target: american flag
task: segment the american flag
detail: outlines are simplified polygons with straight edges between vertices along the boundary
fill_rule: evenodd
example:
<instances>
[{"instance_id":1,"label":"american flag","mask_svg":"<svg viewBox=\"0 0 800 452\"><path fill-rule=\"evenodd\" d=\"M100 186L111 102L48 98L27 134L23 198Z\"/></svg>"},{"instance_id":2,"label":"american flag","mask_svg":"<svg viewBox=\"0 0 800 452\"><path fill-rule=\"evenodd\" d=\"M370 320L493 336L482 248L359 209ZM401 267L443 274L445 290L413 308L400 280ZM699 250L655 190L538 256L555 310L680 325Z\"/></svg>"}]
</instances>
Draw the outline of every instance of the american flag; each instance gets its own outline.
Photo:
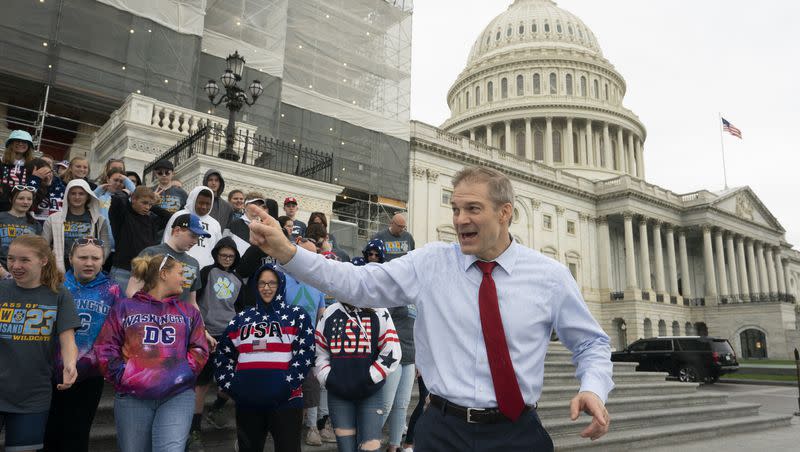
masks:
<instances>
[{"instance_id":1,"label":"american flag","mask_svg":"<svg viewBox=\"0 0 800 452\"><path fill-rule=\"evenodd\" d=\"M742 139L742 135L741 130L736 127L724 118L720 118L722 119L723 130L740 139Z\"/></svg>"}]
</instances>

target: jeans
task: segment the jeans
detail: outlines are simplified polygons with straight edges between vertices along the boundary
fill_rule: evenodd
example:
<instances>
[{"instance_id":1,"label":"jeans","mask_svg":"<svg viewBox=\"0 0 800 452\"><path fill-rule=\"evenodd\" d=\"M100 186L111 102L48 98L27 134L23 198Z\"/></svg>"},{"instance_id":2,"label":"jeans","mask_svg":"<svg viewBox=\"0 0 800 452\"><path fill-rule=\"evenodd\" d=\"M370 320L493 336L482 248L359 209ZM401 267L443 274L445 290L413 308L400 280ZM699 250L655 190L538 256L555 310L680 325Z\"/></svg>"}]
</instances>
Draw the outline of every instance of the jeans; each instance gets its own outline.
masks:
<instances>
[{"instance_id":1,"label":"jeans","mask_svg":"<svg viewBox=\"0 0 800 452\"><path fill-rule=\"evenodd\" d=\"M184 452L191 425L195 400L194 390L187 390L166 399L156 400L139 399L133 396L116 394L114 405L114 412L118 437L118 444L121 452Z\"/></svg>"},{"instance_id":2,"label":"jeans","mask_svg":"<svg viewBox=\"0 0 800 452\"><path fill-rule=\"evenodd\" d=\"M406 364L399 367L396 371L389 374L386 379L386 382L382 389L384 400L384 412L382 423L389 422L389 445L399 446L401 441L405 424L407 409L410 401L415 375L415 364Z\"/></svg>"},{"instance_id":3,"label":"jeans","mask_svg":"<svg viewBox=\"0 0 800 452\"><path fill-rule=\"evenodd\" d=\"M131 271L129 270L122 269L118 267L112 267L110 274L111 278L117 282L120 287L122 296L125 297L126 292L129 279L131 275Z\"/></svg>"},{"instance_id":4,"label":"jeans","mask_svg":"<svg viewBox=\"0 0 800 452\"><path fill-rule=\"evenodd\" d=\"M236 409L236 416L238 448L239 452L263 452L267 434L271 433L273 438L275 451L284 452L301 452L301 434L303 411L300 407L268 411L251 411Z\"/></svg>"},{"instance_id":5,"label":"jeans","mask_svg":"<svg viewBox=\"0 0 800 452\"><path fill-rule=\"evenodd\" d=\"M424 410L425 404L425 400L428 396L429 392L421 376L417 378L419 395L419 400L410 418L406 435L405 443L412 445L414 444L414 440L416 424Z\"/></svg>"},{"instance_id":6,"label":"jeans","mask_svg":"<svg viewBox=\"0 0 800 452\"><path fill-rule=\"evenodd\" d=\"M50 409L45 436L43 451L48 452L68 451L73 452L88 452L90 431L103 390L104 382L103 377L92 377L74 384L71 388L63 391L53 389Z\"/></svg>"},{"instance_id":7,"label":"jeans","mask_svg":"<svg viewBox=\"0 0 800 452\"><path fill-rule=\"evenodd\" d=\"M364 399L356 400L345 400L328 391L328 405L331 422L335 432L339 429L349 429L357 431L355 435L340 436L336 434L338 452L356 452L363 449L358 446L369 440L380 440L382 436L383 402L382 391L378 391L374 394Z\"/></svg>"}]
</instances>

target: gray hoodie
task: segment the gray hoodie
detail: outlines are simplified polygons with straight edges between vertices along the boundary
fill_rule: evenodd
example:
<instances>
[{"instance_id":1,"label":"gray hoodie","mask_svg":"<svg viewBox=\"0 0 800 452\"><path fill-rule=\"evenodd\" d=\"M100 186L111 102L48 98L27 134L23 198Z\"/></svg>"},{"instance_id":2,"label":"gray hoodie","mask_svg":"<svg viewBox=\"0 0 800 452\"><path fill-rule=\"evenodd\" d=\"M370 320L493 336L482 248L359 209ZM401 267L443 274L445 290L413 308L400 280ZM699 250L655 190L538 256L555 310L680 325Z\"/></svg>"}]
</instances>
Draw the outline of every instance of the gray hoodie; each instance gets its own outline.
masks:
<instances>
[{"instance_id":1,"label":"gray hoodie","mask_svg":"<svg viewBox=\"0 0 800 452\"><path fill-rule=\"evenodd\" d=\"M207 181L210 175L214 174L218 176L220 181L220 188L218 192L214 194L214 201L210 212L210 216L216 219L223 231L227 229L233 215L234 211L233 207L228 202L221 197L225 189L225 182L220 172L212 169L207 171L203 179L203 185L207 187Z\"/></svg>"}]
</instances>

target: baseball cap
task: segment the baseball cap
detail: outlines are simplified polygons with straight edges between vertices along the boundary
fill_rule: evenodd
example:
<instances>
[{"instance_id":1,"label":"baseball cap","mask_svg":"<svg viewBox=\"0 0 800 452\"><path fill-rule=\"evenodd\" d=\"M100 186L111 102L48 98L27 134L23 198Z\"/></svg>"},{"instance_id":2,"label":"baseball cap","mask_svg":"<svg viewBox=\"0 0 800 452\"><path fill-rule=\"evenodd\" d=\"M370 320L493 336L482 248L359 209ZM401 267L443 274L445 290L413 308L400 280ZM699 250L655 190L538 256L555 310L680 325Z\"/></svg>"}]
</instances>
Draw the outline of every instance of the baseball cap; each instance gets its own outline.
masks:
<instances>
[{"instance_id":1,"label":"baseball cap","mask_svg":"<svg viewBox=\"0 0 800 452\"><path fill-rule=\"evenodd\" d=\"M177 217L173 223L172 228L179 227L187 228L192 232L198 235L206 238L210 238L211 234L202 228L199 217L193 214L188 213L186 214L182 214Z\"/></svg>"},{"instance_id":2,"label":"baseball cap","mask_svg":"<svg viewBox=\"0 0 800 452\"><path fill-rule=\"evenodd\" d=\"M168 160L164 159L165 160L160 160L154 165L153 170L166 169L170 171L174 171L174 166L172 162Z\"/></svg>"},{"instance_id":3,"label":"baseball cap","mask_svg":"<svg viewBox=\"0 0 800 452\"><path fill-rule=\"evenodd\" d=\"M297 204L299 203L295 197L286 197L284 200L284 205L292 203Z\"/></svg>"},{"instance_id":4,"label":"baseball cap","mask_svg":"<svg viewBox=\"0 0 800 452\"><path fill-rule=\"evenodd\" d=\"M266 202L265 201L263 198L252 198L254 199L249 199L245 200L245 205L247 205L253 203L261 203L261 206L264 206Z\"/></svg>"},{"instance_id":5,"label":"baseball cap","mask_svg":"<svg viewBox=\"0 0 800 452\"><path fill-rule=\"evenodd\" d=\"M69 168L69 161L67 160L63 160L55 163L56 166L60 166L65 168Z\"/></svg>"}]
</instances>

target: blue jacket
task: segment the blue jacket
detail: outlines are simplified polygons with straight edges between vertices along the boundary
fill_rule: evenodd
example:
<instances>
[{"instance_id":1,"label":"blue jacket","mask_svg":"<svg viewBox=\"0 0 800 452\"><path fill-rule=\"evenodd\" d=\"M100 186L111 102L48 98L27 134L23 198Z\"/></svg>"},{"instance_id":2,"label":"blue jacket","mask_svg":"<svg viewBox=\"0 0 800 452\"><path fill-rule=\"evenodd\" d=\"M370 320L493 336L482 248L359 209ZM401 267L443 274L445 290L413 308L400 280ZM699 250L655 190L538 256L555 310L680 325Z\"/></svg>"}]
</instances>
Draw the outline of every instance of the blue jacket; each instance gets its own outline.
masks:
<instances>
[{"instance_id":1,"label":"blue jacket","mask_svg":"<svg viewBox=\"0 0 800 452\"><path fill-rule=\"evenodd\" d=\"M285 303L286 280L284 274L274 269L273 264L264 264L249 280L247 290L253 290L257 305L239 313L230 323L217 347L217 351L214 356L215 376L219 388L233 398L238 407L251 410L272 410L284 408L302 408L302 383L315 361L314 333L309 316L302 308ZM258 278L265 270L277 273L279 285L272 300L266 301L261 298L257 286Z\"/></svg>"},{"instance_id":2,"label":"blue jacket","mask_svg":"<svg viewBox=\"0 0 800 452\"><path fill-rule=\"evenodd\" d=\"M78 372L78 381L88 378L101 375L96 355L94 349L94 344L112 307L120 298L120 287L115 281L107 277L105 273L101 272L91 281L85 284L80 283L74 276L73 270L69 270L65 276L64 286L71 294L75 303L78 315L81 321L81 326L75 333L75 340L78 350L77 368ZM56 377L61 379L63 364L59 353L56 362Z\"/></svg>"}]
</instances>

